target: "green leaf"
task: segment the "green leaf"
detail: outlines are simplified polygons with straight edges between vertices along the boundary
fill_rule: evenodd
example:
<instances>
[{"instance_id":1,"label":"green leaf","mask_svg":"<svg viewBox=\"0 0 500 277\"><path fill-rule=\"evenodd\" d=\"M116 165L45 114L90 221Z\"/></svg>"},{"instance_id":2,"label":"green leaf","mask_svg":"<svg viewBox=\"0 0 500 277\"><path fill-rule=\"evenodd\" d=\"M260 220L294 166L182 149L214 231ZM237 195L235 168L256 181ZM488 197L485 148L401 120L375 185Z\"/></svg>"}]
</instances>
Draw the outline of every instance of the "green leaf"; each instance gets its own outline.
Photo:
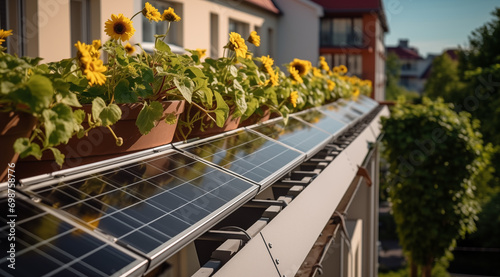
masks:
<instances>
[{"instance_id":1,"label":"green leaf","mask_svg":"<svg viewBox=\"0 0 500 277\"><path fill-rule=\"evenodd\" d=\"M116 58L119 64L123 66L127 66L128 64L128 60L126 52L124 48L125 47L117 47L115 48Z\"/></svg>"},{"instance_id":2,"label":"green leaf","mask_svg":"<svg viewBox=\"0 0 500 277\"><path fill-rule=\"evenodd\" d=\"M27 138L18 138L15 142L13 146L14 150L20 155L20 158L24 158L31 155L38 159L39 160L42 156L42 152L39 145L35 143L30 143L29 139Z\"/></svg>"},{"instance_id":3,"label":"green leaf","mask_svg":"<svg viewBox=\"0 0 500 277\"><path fill-rule=\"evenodd\" d=\"M53 147L49 148L52 152L54 156L55 160L58 165L62 167L63 163L64 163L65 155L60 152L57 148L51 148Z\"/></svg>"},{"instance_id":4,"label":"green leaf","mask_svg":"<svg viewBox=\"0 0 500 277\"><path fill-rule=\"evenodd\" d=\"M28 105L33 111L38 112L43 109L48 108L51 102L54 90L51 81L46 77L39 75L33 75L26 84L28 88L30 93L26 98L20 100Z\"/></svg>"},{"instance_id":5,"label":"green leaf","mask_svg":"<svg viewBox=\"0 0 500 277\"><path fill-rule=\"evenodd\" d=\"M155 125L157 121L161 119L163 112L163 107L160 102L156 101L152 101L149 105L145 102L143 107L138 116L136 122L137 127L138 126L139 130L143 135L148 134Z\"/></svg>"},{"instance_id":6,"label":"green leaf","mask_svg":"<svg viewBox=\"0 0 500 277\"><path fill-rule=\"evenodd\" d=\"M222 127L227 119L229 115L229 108L224 100L222 96L219 92L214 91L214 94L216 99L217 107L215 111L216 117L216 122L217 126Z\"/></svg>"},{"instance_id":7,"label":"green leaf","mask_svg":"<svg viewBox=\"0 0 500 277\"><path fill-rule=\"evenodd\" d=\"M48 110L44 110L42 114L42 120L45 128L45 132L46 140L44 144L46 146L53 146L57 145L61 143L67 143L73 134L73 131L77 129L77 126L75 126L75 121L72 110L71 108L63 104L56 104L52 109Z\"/></svg>"},{"instance_id":8,"label":"green leaf","mask_svg":"<svg viewBox=\"0 0 500 277\"><path fill-rule=\"evenodd\" d=\"M76 94L70 91L71 84L62 80L63 79L56 79L53 83L54 90L57 92L56 99L57 101L70 106L75 107L81 107L81 106L80 102L79 102Z\"/></svg>"},{"instance_id":9,"label":"green leaf","mask_svg":"<svg viewBox=\"0 0 500 277\"><path fill-rule=\"evenodd\" d=\"M102 98L98 97L92 101L92 117L94 120L98 120L101 112L106 106L106 104Z\"/></svg>"},{"instance_id":10,"label":"green leaf","mask_svg":"<svg viewBox=\"0 0 500 277\"><path fill-rule=\"evenodd\" d=\"M238 109L242 114L245 113L246 109L247 109L247 105L245 97L245 92L242 87L240 83L235 79L234 81L233 79L233 86L235 89L234 93L235 97L235 101Z\"/></svg>"},{"instance_id":11,"label":"green leaf","mask_svg":"<svg viewBox=\"0 0 500 277\"><path fill-rule=\"evenodd\" d=\"M82 124L83 120L84 122L85 116L85 111L83 110L75 110L73 113L73 115L77 124Z\"/></svg>"},{"instance_id":12,"label":"green leaf","mask_svg":"<svg viewBox=\"0 0 500 277\"><path fill-rule=\"evenodd\" d=\"M174 113L167 113L165 119L165 123L172 125L176 124L177 120L177 115Z\"/></svg>"},{"instance_id":13,"label":"green leaf","mask_svg":"<svg viewBox=\"0 0 500 277\"><path fill-rule=\"evenodd\" d=\"M204 106L211 108L213 105L213 93L211 89L207 87L203 87L196 91L196 94L199 96L202 103L207 104Z\"/></svg>"},{"instance_id":14,"label":"green leaf","mask_svg":"<svg viewBox=\"0 0 500 277\"><path fill-rule=\"evenodd\" d=\"M192 99L192 95L195 88L195 85L193 81L189 78L182 78L174 77L175 78L173 80L174 84L181 93L188 103L191 103Z\"/></svg>"},{"instance_id":15,"label":"green leaf","mask_svg":"<svg viewBox=\"0 0 500 277\"><path fill-rule=\"evenodd\" d=\"M154 75L153 70L149 67L142 67L141 70L142 74L142 78L145 84L148 84L154 81Z\"/></svg>"},{"instance_id":16,"label":"green leaf","mask_svg":"<svg viewBox=\"0 0 500 277\"><path fill-rule=\"evenodd\" d=\"M124 79L123 79L116 85L115 90L115 99L116 103L120 104L125 103L134 103L136 102L138 98L136 94L130 90L130 84L128 80Z\"/></svg>"},{"instance_id":17,"label":"green leaf","mask_svg":"<svg viewBox=\"0 0 500 277\"><path fill-rule=\"evenodd\" d=\"M259 106L259 102L256 98L252 98L248 103L247 101L247 109L243 115L244 118L247 118L252 115Z\"/></svg>"},{"instance_id":18,"label":"green leaf","mask_svg":"<svg viewBox=\"0 0 500 277\"><path fill-rule=\"evenodd\" d=\"M99 117L102 123L102 126L106 127L115 124L121 117L122 113L120 108L115 104L110 104L110 105L104 108L103 109L99 115Z\"/></svg>"},{"instance_id":19,"label":"green leaf","mask_svg":"<svg viewBox=\"0 0 500 277\"><path fill-rule=\"evenodd\" d=\"M230 65L229 67L229 71L230 73L233 77L237 77L238 73L238 69L233 65Z\"/></svg>"},{"instance_id":20,"label":"green leaf","mask_svg":"<svg viewBox=\"0 0 500 277\"><path fill-rule=\"evenodd\" d=\"M106 87L102 86L92 86L90 87L82 93L82 96L87 97L94 99L94 98L104 96L107 94L107 90Z\"/></svg>"},{"instance_id":21,"label":"green leaf","mask_svg":"<svg viewBox=\"0 0 500 277\"><path fill-rule=\"evenodd\" d=\"M169 55L173 54L169 46L164 42L160 39L156 39L155 45L155 49L158 51L160 51L167 52Z\"/></svg>"},{"instance_id":22,"label":"green leaf","mask_svg":"<svg viewBox=\"0 0 500 277\"><path fill-rule=\"evenodd\" d=\"M15 85L11 82L2 80L2 82L0 84L0 94L6 95L17 89Z\"/></svg>"},{"instance_id":23,"label":"green leaf","mask_svg":"<svg viewBox=\"0 0 500 277\"><path fill-rule=\"evenodd\" d=\"M204 78L206 77L202 70L200 68L192 66L191 66L187 68L186 67L185 73L189 74L188 75L188 77L192 78L192 79L197 77L200 78Z\"/></svg>"}]
</instances>

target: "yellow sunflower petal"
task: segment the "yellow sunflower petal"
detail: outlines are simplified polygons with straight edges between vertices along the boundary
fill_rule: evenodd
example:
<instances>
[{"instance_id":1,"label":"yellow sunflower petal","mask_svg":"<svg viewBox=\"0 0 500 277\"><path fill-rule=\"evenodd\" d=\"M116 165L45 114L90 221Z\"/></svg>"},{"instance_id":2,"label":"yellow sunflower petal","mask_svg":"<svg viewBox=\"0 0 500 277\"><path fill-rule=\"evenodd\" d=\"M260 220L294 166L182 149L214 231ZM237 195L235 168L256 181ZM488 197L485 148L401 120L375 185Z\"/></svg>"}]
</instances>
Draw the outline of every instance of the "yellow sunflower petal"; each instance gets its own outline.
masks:
<instances>
[{"instance_id":1,"label":"yellow sunflower petal","mask_svg":"<svg viewBox=\"0 0 500 277\"><path fill-rule=\"evenodd\" d=\"M116 15L112 13L111 19L108 19L105 23L105 31L107 35L116 40L128 41L132 37L135 32L133 25L131 20L121 14Z\"/></svg>"}]
</instances>

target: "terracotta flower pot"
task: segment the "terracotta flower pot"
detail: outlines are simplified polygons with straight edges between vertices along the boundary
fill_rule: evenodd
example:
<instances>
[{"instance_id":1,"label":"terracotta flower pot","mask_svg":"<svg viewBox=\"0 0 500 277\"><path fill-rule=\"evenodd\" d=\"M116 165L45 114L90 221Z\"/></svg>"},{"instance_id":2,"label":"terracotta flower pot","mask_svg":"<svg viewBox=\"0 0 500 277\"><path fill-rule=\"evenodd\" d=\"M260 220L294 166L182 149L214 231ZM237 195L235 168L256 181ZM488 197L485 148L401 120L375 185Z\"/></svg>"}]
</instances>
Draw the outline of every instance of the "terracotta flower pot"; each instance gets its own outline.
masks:
<instances>
[{"instance_id":1,"label":"terracotta flower pot","mask_svg":"<svg viewBox=\"0 0 500 277\"><path fill-rule=\"evenodd\" d=\"M0 157L0 166L1 170L0 174L0 182L7 181L8 169L9 169L8 164L17 162L19 155L13 150L13 145L17 138L25 137L29 137L36 123L36 118L30 115L31 114L10 112L11 113L0 113L0 145L2 148L2 153ZM17 180L17 171L15 167L16 172L15 175Z\"/></svg>"},{"instance_id":2,"label":"terracotta flower pot","mask_svg":"<svg viewBox=\"0 0 500 277\"><path fill-rule=\"evenodd\" d=\"M198 138L203 138L211 136L218 134L238 128L239 122L240 124L241 117L235 117L234 114L235 107L231 107L228 118L222 127L218 127L209 117L204 116L202 120L199 120L195 122L190 133L189 132L188 128L180 126L180 124L178 128L182 128L182 131L184 134L189 133L187 136L187 139ZM200 110L195 106L191 106L186 113L181 114L181 120L186 121L188 116L192 117ZM176 134L177 137L176 140L179 141L183 140L182 136L179 134L182 133L178 130ZM214 113L209 114L214 118L216 117ZM203 129L200 128L203 121Z\"/></svg>"},{"instance_id":3,"label":"terracotta flower pot","mask_svg":"<svg viewBox=\"0 0 500 277\"><path fill-rule=\"evenodd\" d=\"M264 122L270 119L271 113L270 108L267 106L261 106L249 117L244 120L240 122L239 127L244 127L259 123Z\"/></svg>"},{"instance_id":4,"label":"terracotta flower pot","mask_svg":"<svg viewBox=\"0 0 500 277\"><path fill-rule=\"evenodd\" d=\"M173 138L177 124L169 124L164 121L167 114L174 113L178 121L180 115L184 110L185 104L185 100L175 100L173 101L165 101L162 103L165 111L162 118L152 130L146 135L142 135L135 124L137 117L143 106L143 104L119 105L122 112L122 118L111 127L116 135L123 138L123 145L117 146L114 138L108 128L102 127L94 128L84 137L80 139L73 137L67 144L56 147L65 155L65 161L62 168L68 168L112 158L135 152L152 148L167 144L171 142ZM22 170L21 177L27 177L56 171L61 169L55 162L51 151L46 151L40 161L32 157L20 160L19 165ZM84 105L83 108L87 114L91 112L91 105ZM83 127L88 128L87 122L83 122Z\"/></svg>"}]
</instances>

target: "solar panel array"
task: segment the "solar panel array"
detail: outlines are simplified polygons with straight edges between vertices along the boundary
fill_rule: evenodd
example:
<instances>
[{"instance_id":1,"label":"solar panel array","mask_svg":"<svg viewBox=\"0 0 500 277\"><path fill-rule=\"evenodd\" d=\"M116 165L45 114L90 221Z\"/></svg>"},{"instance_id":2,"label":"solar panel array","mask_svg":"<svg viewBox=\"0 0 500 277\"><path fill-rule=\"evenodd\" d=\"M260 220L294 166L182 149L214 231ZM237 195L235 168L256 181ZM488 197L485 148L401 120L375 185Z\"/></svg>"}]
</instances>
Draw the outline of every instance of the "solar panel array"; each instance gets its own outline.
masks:
<instances>
[{"instance_id":1,"label":"solar panel array","mask_svg":"<svg viewBox=\"0 0 500 277\"><path fill-rule=\"evenodd\" d=\"M109 276L115 274L119 275L133 269L145 269L146 260L128 252L117 248L104 240L98 238L87 231L57 217L36 205L16 196L15 217L6 217L2 212L2 220L16 223L4 225L0 230L1 236L6 239L9 234L15 234L15 240L2 239L2 248L0 264L0 276ZM5 198L0 203L1 207L7 207L7 202ZM14 268L8 267L12 263ZM14 243L13 248L10 243Z\"/></svg>"},{"instance_id":2,"label":"solar panel array","mask_svg":"<svg viewBox=\"0 0 500 277\"><path fill-rule=\"evenodd\" d=\"M88 175L66 173L65 178L60 180L41 181L24 189L25 193L36 199L41 199L41 203L22 197L17 200L18 216L16 223L16 262L20 267L14 273L6 271L7 258L6 253L0 262L0 275L5 276L81 276L140 275L153 268L220 220L233 209L253 198L256 194L320 149L334 137L376 106L376 102L361 96L358 101L343 101L292 115L286 125L281 117L262 124L193 142L177 144L159 153L151 152L144 157L95 169ZM1 237L7 237L10 228L7 224L0 229ZM0 206L7 205L6 199L1 199Z\"/></svg>"},{"instance_id":3,"label":"solar panel array","mask_svg":"<svg viewBox=\"0 0 500 277\"><path fill-rule=\"evenodd\" d=\"M292 167L299 163L304 159L304 155L298 151L266 138L258 134L244 130L239 130L230 134L209 139L202 142L196 142L192 145L187 145L181 149L189 153L202 158L209 162L214 164L252 181L264 187L270 184L274 177L278 177L282 171Z\"/></svg>"}]
</instances>

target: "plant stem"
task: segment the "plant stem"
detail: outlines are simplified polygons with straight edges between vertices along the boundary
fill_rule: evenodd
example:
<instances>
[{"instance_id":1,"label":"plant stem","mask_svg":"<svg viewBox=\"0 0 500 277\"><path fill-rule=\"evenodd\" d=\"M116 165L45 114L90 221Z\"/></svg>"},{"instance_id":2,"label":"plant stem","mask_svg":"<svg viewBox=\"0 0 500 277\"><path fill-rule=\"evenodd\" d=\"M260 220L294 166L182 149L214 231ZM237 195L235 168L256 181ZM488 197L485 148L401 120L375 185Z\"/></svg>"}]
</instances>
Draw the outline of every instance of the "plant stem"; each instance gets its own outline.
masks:
<instances>
[{"instance_id":1,"label":"plant stem","mask_svg":"<svg viewBox=\"0 0 500 277\"><path fill-rule=\"evenodd\" d=\"M211 116L210 115L208 111L200 106L194 102L192 102L192 104L204 112L205 112L205 113L212 121L216 122L216 120Z\"/></svg>"},{"instance_id":2,"label":"plant stem","mask_svg":"<svg viewBox=\"0 0 500 277\"><path fill-rule=\"evenodd\" d=\"M71 74L76 72L80 70L80 68L78 68L68 73L63 76L62 75L62 79L64 79L70 75Z\"/></svg>"},{"instance_id":3,"label":"plant stem","mask_svg":"<svg viewBox=\"0 0 500 277\"><path fill-rule=\"evenodd\" d=\"M171 26L171 22L169 20L167 30L164 37L163 36L162 41L164 41L169 32Z\"/></svg>"},{"instance_id":4,"label":"plant stem","mask_svg":"<svg viewBox=\"0 0 500 277\"><path fill-rule=\"evenodd\" d=\"M130 19L131 20L140 13L142 13L142 10L140 10L140 11L133 15Z\"/></svg>"}]
</instances>

